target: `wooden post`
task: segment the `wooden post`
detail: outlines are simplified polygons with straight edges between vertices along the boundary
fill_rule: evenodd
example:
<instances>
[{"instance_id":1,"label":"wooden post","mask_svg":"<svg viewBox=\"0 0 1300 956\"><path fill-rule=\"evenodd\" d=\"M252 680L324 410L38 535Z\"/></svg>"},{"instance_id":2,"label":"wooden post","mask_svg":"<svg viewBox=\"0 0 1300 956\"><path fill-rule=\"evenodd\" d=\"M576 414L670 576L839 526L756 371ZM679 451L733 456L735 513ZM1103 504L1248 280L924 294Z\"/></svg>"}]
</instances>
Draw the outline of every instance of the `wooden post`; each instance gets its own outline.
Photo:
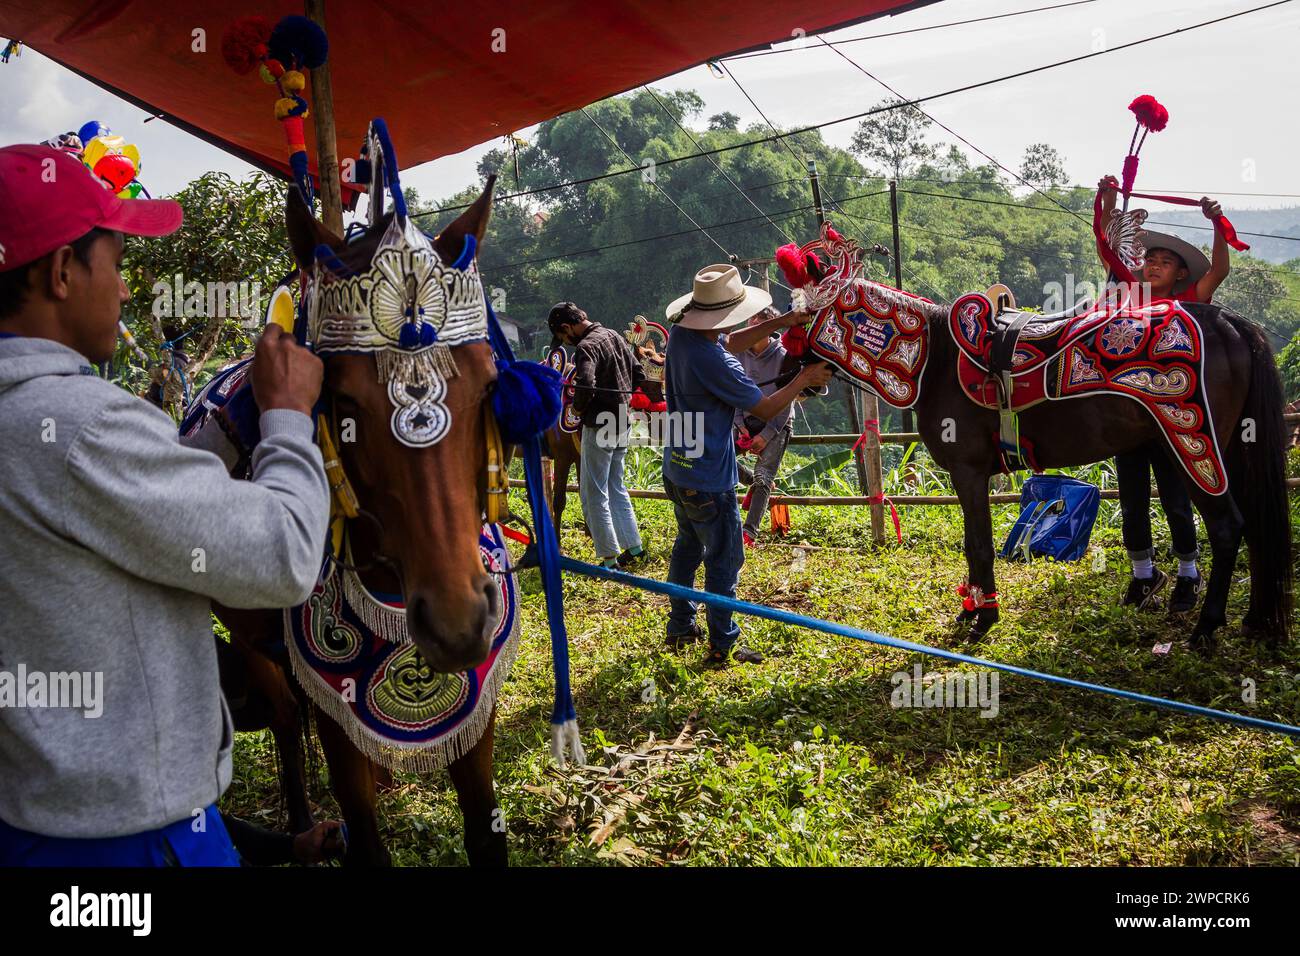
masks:
<instances>
[{"instance_id":1,"label":"wooden post","mask_svg":"<svg viewBox=\"0 0 1300 956\"><path fill-rule=\"evenodd\" d=\"M339 236L343 236L342 201L330 69L327 63L310 71L312 92L310 108L314 118L314 127L316 136L322 220L325 226ZM325 30L324 0L305 0L305 15Z\"/></svg>"},{"instance_id":2,"label":"wooden post","mask_svg":"<svg viewBox=\"0 0 1300 956\"><path fill-rule=\"evenodd\" d=\"M879 440L874 433L868 433L864 445L857 448L853 454L859 482L859 488L863 496L879 496L883 489L883 482ZM845 403L851 427L861 435L864 418L859 413L855 393L856 389L846 381L843 385ZM814 208L820 226L825 220L824 211L815 160L809 159L807 165L814 201ZM884 543L884 515L882 502L871 505L871 519L874 542L879 545ZM864 392L864 411L866 420L879 419L878 399L871 392Z\"/></svg>"}]
</instances>

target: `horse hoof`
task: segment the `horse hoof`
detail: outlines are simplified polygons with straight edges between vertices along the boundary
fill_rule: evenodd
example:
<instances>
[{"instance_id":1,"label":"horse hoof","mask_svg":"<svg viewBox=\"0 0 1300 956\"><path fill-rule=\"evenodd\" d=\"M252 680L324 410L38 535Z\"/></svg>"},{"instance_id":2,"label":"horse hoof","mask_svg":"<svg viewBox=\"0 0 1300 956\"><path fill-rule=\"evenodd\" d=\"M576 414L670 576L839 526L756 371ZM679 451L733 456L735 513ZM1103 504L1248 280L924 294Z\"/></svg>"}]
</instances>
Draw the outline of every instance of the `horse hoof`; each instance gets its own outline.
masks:
<instances>
[{"instance_id":1,"label":"horse hoof","mask_svg":"<svg viewBox=\"0 0 1300 956\"><path fill-rule=\"evenodd\" d=\"M954 623L959 626L966 626L971 624L977 618L977 611L970 611L963 609L956 618Z\"/></svg>"},{"instance_id":2,"label":"horse hoof","mask_svg":"<svg viewBox=\"0 0 1300 956\"><path fill-rule=\"evenodd\" d=\"M1205 657L1211 657L1217 650L1218 643L1217 640L1212 632L1194 632L1189 639L1189 643L1193 651Z\"/></svg>"}]
</instances>

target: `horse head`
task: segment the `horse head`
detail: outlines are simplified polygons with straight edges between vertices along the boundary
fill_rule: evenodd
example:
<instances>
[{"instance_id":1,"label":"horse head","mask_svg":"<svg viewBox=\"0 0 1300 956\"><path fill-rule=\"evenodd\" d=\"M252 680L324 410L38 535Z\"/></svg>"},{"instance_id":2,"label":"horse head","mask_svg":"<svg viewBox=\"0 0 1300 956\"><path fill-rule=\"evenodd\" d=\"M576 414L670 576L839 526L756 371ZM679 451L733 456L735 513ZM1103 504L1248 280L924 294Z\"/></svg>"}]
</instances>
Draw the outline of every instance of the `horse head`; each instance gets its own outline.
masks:
<instances>
[{"instance_id":1,"label":"horse head","mask_svg":"<svg viewBox=\"0 0 1300 956\"><path fill-rule=\"evenodd\" d=\"M826 222L819 238L799 247L792 244L777 249L776 260L794 291L793 307L812 316L810 326L790 329L783 338L788 354L802 361L826 360L897 408L911 407L918 398L921 378L930 349L930 323L943 323L946 308L926 298L865 279L858 243L841 235Z\"/></svg>"},{"instance_id":2,"label":"horse head","mask_svg":"<svg viewBox=\"0 0 1300 956\"><path fill-rule=\"evenodd\" d=\"M489 446L496 440L489 399L497 374L487 335L487 307L473 255L489 221L492 182L469 208L434 239L423 234L407 216L391 164L394 211L377 214L373 187L371 226L347 243L315 218L297 189L289 190L287 224L294 256L303 271L307 337L326 365L320 424L334 434L344 474L358 506L337 546L345 567L354 562L367 590L399 595L405 604L407 633L431 668L441 674L474 668L486 658L501 609L499 588L482 563L479 540L485 505ZM382 176L381 158L373 154L376 178Z\"/></svg>"}]
</instances>

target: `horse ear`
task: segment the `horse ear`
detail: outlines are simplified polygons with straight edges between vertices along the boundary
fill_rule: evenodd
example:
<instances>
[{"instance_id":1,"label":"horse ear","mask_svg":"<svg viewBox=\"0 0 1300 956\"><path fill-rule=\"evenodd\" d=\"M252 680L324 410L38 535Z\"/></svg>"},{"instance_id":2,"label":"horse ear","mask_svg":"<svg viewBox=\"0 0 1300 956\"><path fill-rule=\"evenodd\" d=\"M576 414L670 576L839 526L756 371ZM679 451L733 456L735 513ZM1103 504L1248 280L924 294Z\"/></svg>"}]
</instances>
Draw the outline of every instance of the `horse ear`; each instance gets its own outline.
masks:
<instances>
[{"instance_id":1,"label":"horse ear","mask_svg":"<svg viewBox=\"0 0 1300 956\"><path fill-rule=\"evenodd\" d=\"M480 246L487 229L491 214L491 205L496 175L489 176L482 194L460 216L445 228L435 239L435 248L444 262L453 263L459 258L464 246L465 235L473 235Z\"/></svg>"},{"instance_id":2,"label":"horse ear","mask_svg":"<svg viewBox=\"0 0 1300 956\"><path fill-rule=\"evenodd\" d=\"M291 248L297 264L303 268L308 268L315 262L315 249L323 243L333 248L343 244L342 238L334 234L315 217L298 187L294 185L288 189L286 197L286 226Z\"/></svg>"}]
</instances>

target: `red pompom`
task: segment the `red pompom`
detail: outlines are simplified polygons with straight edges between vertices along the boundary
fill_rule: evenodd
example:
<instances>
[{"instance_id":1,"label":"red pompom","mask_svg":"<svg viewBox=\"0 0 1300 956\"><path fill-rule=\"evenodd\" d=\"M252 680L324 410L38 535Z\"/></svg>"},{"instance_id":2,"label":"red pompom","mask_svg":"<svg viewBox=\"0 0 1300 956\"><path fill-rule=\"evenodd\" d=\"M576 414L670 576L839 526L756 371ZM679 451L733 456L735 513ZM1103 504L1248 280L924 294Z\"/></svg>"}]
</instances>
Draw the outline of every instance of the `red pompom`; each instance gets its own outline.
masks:
<instances>
[{"instance_id":1,"label":"red pompom","mask_svg":"<svg viewBox=\"0 0 1300 956\"><path fill-rule=\"evenodd\" d=\"M1134 113L1138 123L1151 132L1159 132L1165 128L1169 119L1168 111L1153 96L1144 94L1134 99L1128 107Z\"/></svg>"},{"instance_id":2,"label":"red pompom","mask_svg":"<svg viewBox=\"0 0 1300 956\"><path fill-rule=\"evenodd\" d=\"M807 351L809 347L809 338L807 330L804 326L791 326L781 336L782 345L790 356L797 358L802 357Z\"/></svg>"},{"instance_id":3,"label":"red pompom","mask_svg":"<svg viewBox=\"0 0 1300 956\"><path fill-rule=\"evenodd\" d=\"M828 226L827 229L827 237L834 241L841 241L842 239L841 235L832 227Z\"/></svg>"},{"instance_id":4,"label":"red pompom","mask_svg":"<svg viewBox=\"0 0 1300 956\"><path fill-rule=\"evenodd\" d=\"M648 396L639 389L630 395L629 405L632 410L641 411L645 411L650 409L652 404Z\"/></svg>"},{"instance_id":5,"label":"red pompom","mask_svg":"<svg viewBox=\"0 0 1300 956\"><path fill-rule=\"evenodd\" d=\"M268 20L259 16L248 16L236 20L227 28L222 37L222 57L236 74L244 75L256 67L265 55L272 28Z\"/></svg>"},{"instance_id":6,"label":"red pompom","mask_svg":"<svg viewBox=\"0 0 1300 956\"><path fill-rule=\"evenodd\" d=\"M650 404L646 410L650 413L658 413L667 411L667 406L666 401L662 401Z\"/></svg>"},{"instance_id":7,"label":"red pompom","mask_svg":"<svg viewBox=\"0 0 1300 956\"><path fill-rule=\"evenodd\" d=\"M811 280L805 263L797 245L791 243L778 248L775 253L775 259L785 278L792 288L800 288L807 285Z\"/></svg>"}]
</instances>

